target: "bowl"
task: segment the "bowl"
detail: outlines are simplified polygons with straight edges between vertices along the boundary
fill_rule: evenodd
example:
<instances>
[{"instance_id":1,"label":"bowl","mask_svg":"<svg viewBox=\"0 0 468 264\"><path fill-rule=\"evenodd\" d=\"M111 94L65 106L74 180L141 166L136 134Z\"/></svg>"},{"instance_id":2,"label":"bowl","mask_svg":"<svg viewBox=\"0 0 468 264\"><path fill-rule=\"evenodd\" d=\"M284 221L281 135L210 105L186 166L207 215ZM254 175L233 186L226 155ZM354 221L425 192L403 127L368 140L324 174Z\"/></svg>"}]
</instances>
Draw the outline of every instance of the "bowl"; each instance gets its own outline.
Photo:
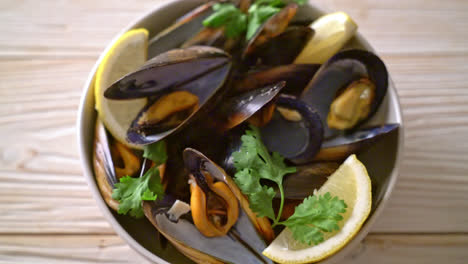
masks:
<instances>
[{"instance_id":1,"label":"bowl","mask_svg":"<svg viewBox=\"0 0 468 264\"><path fill-rule=\"evenodd\" d=\"M96 71L104 55L118 37L130 29L142 27L147 28L150 33L150 38L167 27L179 17L204 2L203 0L174 0L157 6L152 10L135 21L121 31L108 46L96 63L91 71L84 87L78 114L78 143L80 147L81 162L83 167L84 173L95 200L106 218L118 235L143 256L154 263L176 263L180 264L192 262L176 250L171 244L164 241L153 226L145 219L136 220L124 215L119 215L107 206L98 188L94 175L92 163L92 156L96 112L94 106L94 83ZM367 234L383 210L390 196L396 182L403 146L403 131L401 109L393 82L390 79L388 92L382 104L376 114L369 120L369 124L388 123L397 123L401 125L399 130L380 141L358 157L366 166L372 181L373 195L373 206L369 217L357 235L342 250L319 263L335 263L341 259L360 243ZM298 16L316 18L326 13L310 5L301 6ZM349 47L373 50L369 43L358 33L347 45Z\"/></svg>"}]
</instances>

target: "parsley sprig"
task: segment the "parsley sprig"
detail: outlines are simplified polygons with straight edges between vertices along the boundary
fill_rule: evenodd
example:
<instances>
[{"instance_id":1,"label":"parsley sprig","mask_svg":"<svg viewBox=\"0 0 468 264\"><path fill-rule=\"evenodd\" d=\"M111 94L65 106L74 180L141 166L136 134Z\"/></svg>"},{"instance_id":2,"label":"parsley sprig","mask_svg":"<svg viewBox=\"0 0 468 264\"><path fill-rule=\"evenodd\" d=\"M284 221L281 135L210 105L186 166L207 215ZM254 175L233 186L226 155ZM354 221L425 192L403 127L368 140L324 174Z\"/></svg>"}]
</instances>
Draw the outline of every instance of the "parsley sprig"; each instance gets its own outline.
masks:
<instances>
[{"instance_id":1,"label":"parsley sprig","mask_svg":"<svg viewBox=\"0 0 468 264\"><path fill-rule=\"evenodd\" d=\"M242 143L240 150L232 154L237 172L234 179L236 183L244 194L248 196L251 209L260 217L266 216L273 221L273 227L279 225L283 225L289 228L292 232L294 239L307 244L318 244L324 240L324 232L331 232L335 230L339 230L338 222L343 219L341 214L345 213L347 207L344 201L327 193L321 196L317 195L307 197L301 204L296 207L293 215L286 220L281 222L279 220L282 213L285 197L284 198L283 178L286 174L295 172L297 168L285 166L284 159L280 154L274 152L270 155L269 151L262 142L260 133L257 127L251 126L251 130L247 130L246 134L241 137ZM263 179L272 181L277 185L281 195L280 207L276 216L273 207L272 203L276 193L274 189L265 185L259 181Z\"/></svg>"},{"instance_id":2,"label":"parsley sprig","mask_svg":"<svg viewBox=\"0 0 468 264\"><path fill-rule=\"evenodd\" d=\"M138 178L134 178L128 175L121 178L119 183L115 184L112 195L112 198L119 202L118 214L130 214L130 216L137 218L141 218L144 214L142 206L142 201L154 201L159 198L160 200L164 194L164 190L162 185L158 166L166 162L167 158L165 143L161 141L150 145L145 146L143 157L152 160L155 164L155 166L151 168L142 176Z\"/></svg>"},{"instance_id":3,"label":"parsley sprig","mask_svg":"<svg viewBox=\"0 0 468 264\"><path fill-rule=\"evenodd\" d=\"M244 13L232 3L218 3L212 6L214 13L203 21L203 25L206 27L218 28L219 27L225 27L226 36L229 38L235 38L245 34L247 40L251 39L262 24L271 17L281 11L282 8L287 4L282 0L256 0L249 8L247 14ZM301 5L305 3L305 0L295 0L295 2Z\"/></svg>"}]
</instances>

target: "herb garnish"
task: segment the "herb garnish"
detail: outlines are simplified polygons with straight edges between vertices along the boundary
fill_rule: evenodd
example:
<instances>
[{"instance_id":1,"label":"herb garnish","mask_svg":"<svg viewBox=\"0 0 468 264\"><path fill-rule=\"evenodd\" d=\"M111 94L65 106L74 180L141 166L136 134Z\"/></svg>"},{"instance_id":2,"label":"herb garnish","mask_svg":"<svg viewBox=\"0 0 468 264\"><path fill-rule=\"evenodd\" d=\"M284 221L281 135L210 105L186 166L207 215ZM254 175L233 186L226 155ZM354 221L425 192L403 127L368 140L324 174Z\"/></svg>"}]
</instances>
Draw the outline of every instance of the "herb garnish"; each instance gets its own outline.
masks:
<instances>
[{"instance_id":1,"label":"herb garnish","mask_svg":"<svg viewBox=\"0 0 468 264\"><path fill-rule=\"evenodd\" d=\"M242 34L246 34L246 38L247 40L251 39L262 24L272 16L278 13L286 5L283 0L256 0L249 8L247 14L244 13L232 3L218 3L213 6L214 13L203 21L203 26L216 28L221 27L225 27L225 33L228 38L233 38L241 36ZM305 0L294 0L297 4L301 5L305 3Z\"/></svg>"},{"instance_id":2,"label":"herb garnish","mask_svg":"<svg viewBox=\"0 0 468 264\"><path fill-rule=\"evenodd\" d=\"M155 164L155 166L151 168L142 176L138 178L134 178L128 175L121 178L119 183L115 184L115 188L113 189L112 198L119 202L118 214L127 214L127 213L136 218L141 218L144 214L142 206L142 201L154 201L162 198L164 194L164 190L162 185L158 166L166 162L167 155L164 141L158 141L160 142L145 146L143 157L152 160Z\"/></svg>"},{"instance_id":3,"label":"herb garnish","mask_svg":"<svg viewBox=\"0 0 468 264\"><path fill-rule=\"evenodd\" d=\"M285 198L282 182L285 175L296 171L296 167L289 167L285 165L283 157L274 151L271 155L261 140L260 133L257 127L250 126L251 130L247 130L245 135L241 136L242 144L238 152L233 153L234 164L237 170L234 180L244 194L248 196L251 209L260 217L266 216L273 221L273 227L279 225L283 225L289 228L292 232L294 239L303 243L310 244L312 243L317 244L324 240L324 232L331 232L334 230L339 230L338 222L343 219L342 214L346 212L347 205L337 197L332 197L329 192L322 196L316 195L310 196L297 206L293 215L284 221L279 221L283 208ZM260 183L261 179L273 181L277 185L281 195L280 209L275 217L272 202L276 192L272 187L265 186Z\"/></svg>"}]
</instances>

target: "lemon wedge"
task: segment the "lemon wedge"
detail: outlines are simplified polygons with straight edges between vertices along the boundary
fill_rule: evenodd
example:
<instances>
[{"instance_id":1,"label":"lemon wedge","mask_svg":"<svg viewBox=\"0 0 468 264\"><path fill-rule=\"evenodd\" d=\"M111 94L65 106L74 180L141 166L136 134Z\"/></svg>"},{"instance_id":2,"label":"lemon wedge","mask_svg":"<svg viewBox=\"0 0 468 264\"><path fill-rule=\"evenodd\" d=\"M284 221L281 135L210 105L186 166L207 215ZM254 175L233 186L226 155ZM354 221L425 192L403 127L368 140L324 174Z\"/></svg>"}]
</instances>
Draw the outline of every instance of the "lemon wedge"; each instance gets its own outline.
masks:
<instances>
[{"instance_id":1,"label":"lemon wedge","mask_svg":"<svg viewBox=\"0 0 468 264\"><path fill-rule=\"evenodd\" d=\"M105 126L114 137L117 140L126 145L133 148L142 148L127 142L126 137L127 131L133 121L139 112L145 106L147 99L117 100L111 100L104 97L105 90L116 81L125 75L136 70L145 63L147 59L148 41L149 32L145 29L135 29L127 32L117 39L109 49L103 58L97 70L95 82L95 94L96 108L100 118L103 122Z\"/></svg>"},{"instance_id":2,"label":"lemon wedge","mask_svg":"<svg viewBox=\"0 0 468 264\"><path fill-rule=\"evenodd\" d=\"M315 33L295 60L295 64L322 64L335 54L353 37L357 30L358 26L345 12L337 12L335 13L331 13L318 18L310 26L314 31Z\"/></svg>"},{"instance_id":3,"label":"lemon wedge","mask_svg":"<svg viewBox=\"0 0 468 264\"><path fill-rule=\"evenodd\" d=\"M349 242L358 232L370 213L372 197L371 190L371 181L364 165L357 159L355 155L351 155L328 179L322 187L316 193L320 195L330 192L332 196L337 196L345 201L348 207L343 220L339 222L340 230L325 235L325 241L317 245L309 246L296 241L292 236L291 231L287 228L281 232L277 238L263 251L263 254L278 263L312 263L323 259L335 253Z\"/></svg>"}]
</instances>

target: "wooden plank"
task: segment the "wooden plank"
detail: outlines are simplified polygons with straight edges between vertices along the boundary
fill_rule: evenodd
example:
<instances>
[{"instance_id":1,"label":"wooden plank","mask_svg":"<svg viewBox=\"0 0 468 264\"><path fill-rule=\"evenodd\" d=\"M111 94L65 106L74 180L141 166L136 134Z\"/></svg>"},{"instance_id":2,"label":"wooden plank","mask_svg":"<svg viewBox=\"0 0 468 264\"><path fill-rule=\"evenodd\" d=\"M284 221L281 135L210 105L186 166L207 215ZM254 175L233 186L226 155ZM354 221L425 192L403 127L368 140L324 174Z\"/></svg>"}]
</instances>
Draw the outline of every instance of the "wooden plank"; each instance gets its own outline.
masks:
<instances>
[{"instance_id":1,"label":"wooden plank","mask_svg":"<svg viewBox=\"0 0 468 264\"><path fill-rule=\"evenodd\" d=\"M30 236L0 236L0 264L13 263L61 264L70 263L137 263L144 264L149 262L139 255L115 235L46 236L48 235ZM432 263L464 264L468 258L468 253L466 249L468 245L468 235L389 235L375 234L367 237L361 246L351 253L343 262L351 264L374 263L390 264L401 263L423 264Z\"/></svg>"},{"instance_id":2,"label":"wooden plank","mask_svg":"<svg viewBox=\"0 0 468 264\"><path fill-rule=\"evenodd\" d=\"M168 0L153 1L149 0L135 2L129 0L115 1L110 4L106 1L42 1L40 5L36 5L34 0L16 1L11 0L0 3L0 19L2 23L0 27L0 58L96 58L115 34L123 27L158 4ZM466 1L452 0L449 3L445 1L407 1L389 2L373 0L354 2L356 1L313 1L318 6L328 11L343 10L350 14L360 26L360 31L379 52L386 54L411 53L437 53L442 54L468 51L465 39L467 33L468 23L466 16L467 5ZM50 10L54 10L54 15L50 16Z\"/></svg>"}]
</instances>

